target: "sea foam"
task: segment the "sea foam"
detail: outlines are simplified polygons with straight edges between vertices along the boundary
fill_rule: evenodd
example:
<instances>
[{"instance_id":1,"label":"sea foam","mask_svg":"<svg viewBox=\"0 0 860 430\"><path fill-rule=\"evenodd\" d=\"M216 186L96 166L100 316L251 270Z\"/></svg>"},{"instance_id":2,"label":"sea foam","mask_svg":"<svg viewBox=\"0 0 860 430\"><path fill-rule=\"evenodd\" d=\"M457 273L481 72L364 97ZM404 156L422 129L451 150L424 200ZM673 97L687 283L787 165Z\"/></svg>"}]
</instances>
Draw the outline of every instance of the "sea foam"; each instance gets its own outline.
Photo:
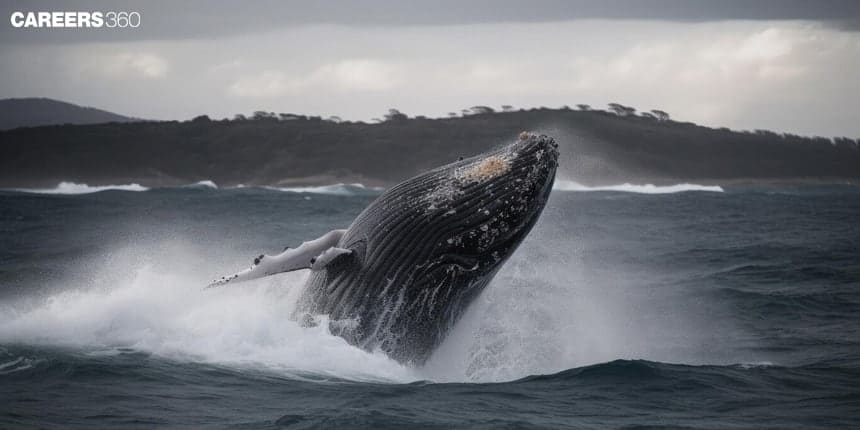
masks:
<instances>
[{"instance_id":1,"label":"sea foam","mask_svg":"<svg viewBox=\"0 0 860 430\"><path fill-rule=\"evenodd\" d=\"M209 180L200 180L202 181L195 182L195 183L184 186L186 188L204 188L217 189L219 188L217 184L213 181Z\"/></svg>"},{"instance_id":2,"label":"sea foam","mask_svg":"<svg viewBox=\"0 0 860 430\"><path fill-rule=\"evenodd\" d=\"M369 352L350 345L342 338L331 334L324 317L316 327L305 327L290 317L308 273L301 272L289 273L234 286L204 290L209 278L226 270L211 263L202 249L190 248L181 242L162 241L152 247L137 245L112 250L97 263L83 263L80 268L84 281L80 284L70 284L40 302L27 305L0 304L0 343L20 343L77 347L94 354L105 354L126 349L143 351L178 360L232 365L238 367L261 368L300 378L309 374L363 381L407 382L422 379L410 368L400 365L381 352ZM7 368L16 367L18 363L2 363Z\"/></svg>"},{"instance_id":3,"label":"sea foam","mask_svg":"<svg viewBox=\"0 0 860 430\"><path fill-rule=\"evenodd\" d=\"M64 181L59 183L55 188L23 188L15 189L15 191L43 194L87 194L110 190L129 191L139 192L149 190L149 188L136 183L117 185L110 185L90 186L90 185Z\"/></svg>"},{"instance_id":4,"label":"sea foam","mask_svg":"<svg viewBox=\"0 0 860 430\"><path fill-rule=\"evenodd\" d=\"M384 189L380 187L368 187L360 183L352 183L348 184L342 183L330 184L332 185L318 186L294 187L263 187L267 189L285 192L319 194L345 196L349 196L358 194L373 193L379 192Z\"/></svg>"},{"instance_id":5,"label":"sea foam","mask_svg":"<svg viewBox=\"0 0 860 430\"><path fill-rule=\"evenodd\" d=\"M626 183L614 185L602 186L589 186L570 180L557 180L554 186L554 190L565 191L606 191L625 192L647 194L665 194L694 191L715 192L724 192L723 187L716 185L704 185L685 183L671 185L661 186L650 184L636 184Z\"/></svg>"}]
</instances>

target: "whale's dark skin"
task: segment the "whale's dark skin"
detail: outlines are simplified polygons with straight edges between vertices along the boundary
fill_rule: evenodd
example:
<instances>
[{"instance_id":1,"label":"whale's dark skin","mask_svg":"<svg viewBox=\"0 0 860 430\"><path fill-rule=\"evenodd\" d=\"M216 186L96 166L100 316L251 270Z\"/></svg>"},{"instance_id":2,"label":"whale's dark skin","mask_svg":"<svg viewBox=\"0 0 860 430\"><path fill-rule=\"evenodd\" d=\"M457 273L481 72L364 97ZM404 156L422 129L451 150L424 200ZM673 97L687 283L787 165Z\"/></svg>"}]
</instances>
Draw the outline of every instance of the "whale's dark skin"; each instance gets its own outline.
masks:
<instances>
[{"instance_id":1,"label":"whale's dark skin","mask_svg":"<svg viewBox=\"0 0 860 430\"><path fill-rule=\"evenodd\" d=\"M322 269L311 272L295 316L328 315L331 331L357 346L370 351L380 350L401 363L419 365L425 362L470 304L483 290L536 223L551 191L557 166L557 145L551 137L523 132L517 142L496 150L440 167L403 182L382 194L359 215L339 240L337 247L351 251L335 258Z\"/></svg>"},{"instance_id":2,"label":"whale's dark skin","mask_svg":"<svg viewBox=\"0 0 860 430\"><path fill-rule=\"evenodd\" d=\"M381 195L364 210L346 230L335 230L275 256L258 255L247 270L215 280L210 287L245 281L289 271L310 268L311 272L294 315L304 324L315 324L318 315L327 315L330 331L355 345L370 351L380 350L401 363L419 365L425 362L470 304L482 291L536 223L551 191L557 166L557 144L548 136L523 132L513 144L435 169L398 184Z\"/></svg>"}]
</instances>

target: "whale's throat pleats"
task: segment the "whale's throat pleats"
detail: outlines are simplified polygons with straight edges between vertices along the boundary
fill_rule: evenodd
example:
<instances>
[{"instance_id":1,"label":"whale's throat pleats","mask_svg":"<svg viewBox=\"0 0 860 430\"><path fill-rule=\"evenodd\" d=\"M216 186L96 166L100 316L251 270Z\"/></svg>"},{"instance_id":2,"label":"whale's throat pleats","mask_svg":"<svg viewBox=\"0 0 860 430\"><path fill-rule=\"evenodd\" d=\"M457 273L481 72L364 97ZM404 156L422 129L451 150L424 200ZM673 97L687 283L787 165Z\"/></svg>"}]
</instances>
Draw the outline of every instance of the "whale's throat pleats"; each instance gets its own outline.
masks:
<instances>
[{"instance_id":1,"label":"whale's throat pleats","mask_svg":"<svg viewBox=\"0 0 860 430\"><path fill-rule=\"evenodd\" d=\"M423 363L474 299L486 286L519 239L512 236L526 233L516 226L506 224L499 204L485 200L486 193L474 191L479 187L497 186L499 195L509 195L511 203L517 199L517 194L492 180L503 170L511 168L500 158L495 158L468 171L453 169L418 178L389 191L357 218L342 240L341 246L353 250L353 256L342 264L313 273L307 284L299 312L328 315L332 332L345 338L351 343L369 350L381 349L398 361L415 364ZM476 178L486 182L478 185L462 181L462 174L470 181ZM440 191L451 193L443 199L439 195Z\"/></svg>"},{"instance_id":2,"label":"whale's throat pleats","mask_svg":"<svg viewBox=\"0 0 860 430\"><path fill-rule=\"evenodd\" d=\"M548 195L555 172L555 159L521 141L519 145L514 145L438 168L397 185L384 193L357 217L338 243L337 248L350 250L349 258L340 258L322 270L311 273L296 311L299 315L327 315L331 331L355 345L370 350L381 350L402 363L422 364L443 340L451 327L486 286L535 223ZM551 154L553 146L541 144Z\"/></svg>"},{"instance_id":3,"label":"whale's throat pleats","mask_svg":"<svg viewBox=\"0 0 860 430\"><path fill-rule=\"evenodd\" d=\"M247 269L214 281L209 287L239 283L294 270L307 269L312 270L294 315L302 324L314 325L317 315L326 315L332 332L367 350L381 350L402 363L422 364L445 337L451 327L486 286L536 222L551 189L557 164L557 145L550 137L524 132L516 143L435 169L396 185L381 195L364 210L346 230L335 230L274 255L259 254Z\"/></svg>"}]
</instances>

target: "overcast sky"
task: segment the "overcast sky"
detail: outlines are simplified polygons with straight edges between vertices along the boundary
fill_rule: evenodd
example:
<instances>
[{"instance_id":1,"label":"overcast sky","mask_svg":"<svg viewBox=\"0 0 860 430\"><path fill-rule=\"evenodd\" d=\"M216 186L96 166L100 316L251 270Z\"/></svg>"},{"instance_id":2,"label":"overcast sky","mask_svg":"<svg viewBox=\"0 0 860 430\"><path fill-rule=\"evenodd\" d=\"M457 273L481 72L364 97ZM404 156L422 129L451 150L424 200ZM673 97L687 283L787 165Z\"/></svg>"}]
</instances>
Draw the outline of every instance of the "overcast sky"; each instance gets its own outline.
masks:
<instances>
[{"instance_id":1,"label":"overcast sky","mask_svg":"<svg viewBox=\"0 0 860 430\"><path fill-rule=\"evenodd\" d=\"M599 107L615 101L645 110L664 109L677 119L738 129L764 128L813 135L860 137L860 1L672 1L664 0L544 1L436 1L419 3L400 0L363 2L216 1L0 2L3 19L0 36L0 97L49 97L143 118L184 120L203 113L218 118L259 110L290 112L364 120L381 116L391 106L413 115L441 116L474 105L529 107L587 104ZM9 19L13 11L65 11L138 11L143 18L139 29L13 29Z\"/></svg>"}]
</instances>

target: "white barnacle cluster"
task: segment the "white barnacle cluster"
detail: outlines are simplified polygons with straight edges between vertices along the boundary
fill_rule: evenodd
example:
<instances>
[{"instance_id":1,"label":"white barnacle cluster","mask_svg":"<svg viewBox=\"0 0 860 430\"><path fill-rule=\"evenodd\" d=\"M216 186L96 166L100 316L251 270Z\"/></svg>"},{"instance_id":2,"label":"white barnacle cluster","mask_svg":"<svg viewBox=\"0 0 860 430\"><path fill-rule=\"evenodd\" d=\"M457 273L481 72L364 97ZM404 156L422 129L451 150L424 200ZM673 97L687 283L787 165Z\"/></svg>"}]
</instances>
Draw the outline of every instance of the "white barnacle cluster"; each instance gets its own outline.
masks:
<instances>
[{"instance_id":1,"label":"white barnacle cluster","mask_svg":"<svg viewBox=\"0 0 860 430\"><path fill-rule=\"evenodd\" d=\"M439 210L444 210L443 215L447 216L455 214L456 210L448 207L450 202L463 193L463 187L470 184L480 184L501 176L511 171L513 163L518 154L513 144L508 149L480 159L472 161L465 165L458 167L453 171L449 180L442 181L430 192L426 194L424 200L427 204L428 212L435 212ZM524 132L518 136L521 141L540 138L536 133ZM529 184L522 184L522 179L516 179L517 183L509 183L502 186L506 187L521 188ZM544 154L537 154L538 161Z\"/></svg>"},{"instance_id":2,"label":"white barnacle cluster","mask_svg":"<svg viewBox=\"0 0 860 430\"><path fill-rule=\"evenodd\" d=\"M468 165L461 167L455 171L454 177L462 183L468 183L483 182L497 177L508 172L511 168L511 161L518 155L513 149L509 149L508 151L492 155L476 161ZM532 141L547 138L534 132L527 132L523 131L518 137L520 141ZM535 154L535 158L539 161L546 155L543 150L538 150Z\"/></svg>"},{"instance_id":3,"label":"white barnacle cluster","mask_svg":"<svg viewBox=\"0 0 860 430\"><path fill-rule=\"evenodd\" d=\"M466 183L483 182L497 177L507 172L510 168L510 158L509 154L496 154L475 162L470 165L462 167L455 172L455 177L459 180Z\"/></svg>"},{"instance_id":4,"label":"white barnacle cluster","mask_svg":"<svg viewBox=\"0 0 860 430\"><path fill-rule=\"evenodd\" d=\"M452 180L443 180L431 191L425 195L424 200L428 203L427 212L434 212L441 209L445 209L444 216L448 216L456 214L456 209L448 207L449 203L460 194L463 192Z\"/></svg>"},{"instance_id":5,"label":"white barnacle cluster","mask_svg":"<svg viewBox=\"0 0 860 430\"><path fill-rule=\"evenodd\" d=\"M505 219L504 214L500 214L493 217L484 223L480 224L477 229L470 232L477 236L479 250L486 250L501 236L508 232L512 228ZM497 257L495 261L499 261Z\"/></svg>"}]
</instances>

